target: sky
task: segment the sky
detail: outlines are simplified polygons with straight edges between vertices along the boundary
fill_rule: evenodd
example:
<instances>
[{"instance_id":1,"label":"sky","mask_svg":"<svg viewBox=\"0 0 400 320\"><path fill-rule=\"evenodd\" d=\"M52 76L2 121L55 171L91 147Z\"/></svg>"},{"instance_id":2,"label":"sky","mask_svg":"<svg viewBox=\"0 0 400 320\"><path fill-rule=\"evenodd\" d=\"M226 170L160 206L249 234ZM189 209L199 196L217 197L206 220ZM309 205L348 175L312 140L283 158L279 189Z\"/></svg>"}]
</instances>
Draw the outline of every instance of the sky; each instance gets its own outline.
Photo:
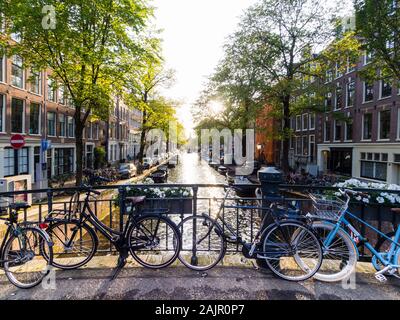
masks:
<instances>
[{"instance_id":1,"label":"sky","mask_svg":"<svg viewBox=\"0 0 400 320\"><path fill-rule=\"evenodd\" d=\"M155 26L163 30L161 36L163 40L163 53L166 63L166 67L174 69L176 73L176 82L174 86L162 92L165 96L182 102L182 106L177 115L188 131L193 127L190 111L191 106L198 97L208 76L212 74L219 61L223 56L223 45L227 36L234 31L244 10L257 0L153 0L152 5L157 8L155 14Z\"/></svg>"}]
</instances>

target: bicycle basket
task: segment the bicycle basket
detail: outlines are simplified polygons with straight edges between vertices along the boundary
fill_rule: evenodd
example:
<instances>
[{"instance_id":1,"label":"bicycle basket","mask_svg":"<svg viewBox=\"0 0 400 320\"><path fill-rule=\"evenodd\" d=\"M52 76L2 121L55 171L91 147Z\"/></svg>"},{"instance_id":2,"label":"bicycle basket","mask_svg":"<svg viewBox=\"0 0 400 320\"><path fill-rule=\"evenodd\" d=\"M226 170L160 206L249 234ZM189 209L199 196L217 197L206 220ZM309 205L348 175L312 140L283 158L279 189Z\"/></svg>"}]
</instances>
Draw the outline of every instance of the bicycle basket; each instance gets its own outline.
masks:
<instances>
[{"instance_id":1,"label":"bicycle basket","mask_svg":"<svg viewBox=\"0 0 400 320\"><path fill-rule=\"evenodd\" d=\"M331 220L335 221L339 220L342 215L346 209L346 202L339 198L334 196L321 195L313 194L309 194L310 197L313 203L313 209L310 213L312 217L325 220Z\"/></svg>"}]
</instances>

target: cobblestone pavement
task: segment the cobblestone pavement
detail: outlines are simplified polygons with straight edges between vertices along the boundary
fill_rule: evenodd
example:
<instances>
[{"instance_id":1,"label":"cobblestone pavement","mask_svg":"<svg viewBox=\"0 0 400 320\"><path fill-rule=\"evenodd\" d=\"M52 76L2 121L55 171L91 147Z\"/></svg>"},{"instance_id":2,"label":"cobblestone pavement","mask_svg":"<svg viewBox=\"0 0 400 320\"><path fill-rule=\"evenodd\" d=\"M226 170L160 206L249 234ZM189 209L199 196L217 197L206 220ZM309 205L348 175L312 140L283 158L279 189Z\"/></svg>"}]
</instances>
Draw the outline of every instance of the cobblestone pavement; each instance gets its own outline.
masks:
<instances>
[{"instance_id":1,"label":"cobblestone pavement","mask_svg":"<svg viewBox=\"0 0 400 320\"><path fill-rule=\"evenodd\" d=\"M214 299L223 300L230 299L259 300L289 300L293 299L304 300L314 299L329 300L364 300L387 299L396 300L400 298L400 280L395 278L388 279L387 283L380 283L374 278L372 273L357 273L356 280L356 289L344 289L341 283L328 284L312 280L301 283L293 283L278 279L268 272L246 267L219 267L212 270L205 276L182 267L172 267L156 271L139 268L124 268L117 279L110 281L112 270L108 268L98 269L85 269L70 271L56 271L55 289L39 287L28 290L19 290L8 283L4 276L0 276L0 299L18 300L23 299L48 299L52 300L69 299L127 299L162 300L177 299L181 300L192 299L198 300L207 299Z\"/></svg>"}]
</instances>

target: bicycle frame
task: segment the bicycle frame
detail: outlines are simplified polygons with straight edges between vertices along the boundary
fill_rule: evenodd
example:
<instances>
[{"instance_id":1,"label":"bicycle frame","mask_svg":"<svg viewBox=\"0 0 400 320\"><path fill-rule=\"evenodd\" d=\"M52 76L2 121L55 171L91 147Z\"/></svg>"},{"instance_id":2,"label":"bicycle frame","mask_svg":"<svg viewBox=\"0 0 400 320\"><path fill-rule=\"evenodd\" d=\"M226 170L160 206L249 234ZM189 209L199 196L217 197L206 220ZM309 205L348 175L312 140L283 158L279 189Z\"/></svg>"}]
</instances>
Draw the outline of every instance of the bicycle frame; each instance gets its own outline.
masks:
<instances>
[{"instance_id":1,"label":"bicycle frame","mask_svg":"<svg viewBox=\"0 0 400 320\"><path fill-rule=\"evenodd\" d=\"M385 266L390 265L395 268L399 268L400 266L392 263L396 252L397 252L397 248L400 248L400 226L397 230L394 239L389 238L383 233L368 223L353 214L346 209L345 213L341 217L337 222L335 229L332 230L327 237L324 242L324 246L329 247L338 231L343 225L361 241L363 241L367 249ZM381 253L376 251L374 247L369 243L368 239L364 238L361 234L349 221L345 216L349 216L375 232L377 234L383 237L387 240L391 242L391 246L386 259ZM345 229L344 231L348 233L351 238L354 239Z\"/></svg>"}]
</instances>

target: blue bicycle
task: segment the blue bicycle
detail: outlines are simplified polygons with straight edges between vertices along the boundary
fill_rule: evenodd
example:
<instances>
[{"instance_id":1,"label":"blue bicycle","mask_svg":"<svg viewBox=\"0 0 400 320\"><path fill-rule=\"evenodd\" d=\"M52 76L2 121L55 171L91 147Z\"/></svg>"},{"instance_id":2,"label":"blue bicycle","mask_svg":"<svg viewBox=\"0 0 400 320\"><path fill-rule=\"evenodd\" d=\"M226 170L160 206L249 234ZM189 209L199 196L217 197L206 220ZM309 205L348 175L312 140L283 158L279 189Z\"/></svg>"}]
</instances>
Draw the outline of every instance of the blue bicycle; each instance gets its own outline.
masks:
<instances>
[{"instance_id":1,"label":"blue bicycle","mask_svg":"<svg viewBox=\"0 0 400 320\"><path fill-rule=\"evenodd\" d=\"M372 253L372 264L377 271L375 274L376 279L382 282L386 281L385 275L392 275L400 278L400 276L396 274L400 267L400 226L392 237L386 235L355 215L348 211L349 204L351 196L356 196L367 197L365 193L347 190L338 190L345 199L344 201L338 197L330 197L322 195L309 195L313 202L313 212L306 215L314 220L313 227L320 236L323 246L324 259L320 269L314 276L316 279L327 282L334 282L348 279L355 270L359 255L357 247L357 243L363 243L368 250ZM386 250L379 252L349 221L350 217L378 234L390 244ZM397 213L400 209L393 209Z\"/></svg>"}]
</instances>

